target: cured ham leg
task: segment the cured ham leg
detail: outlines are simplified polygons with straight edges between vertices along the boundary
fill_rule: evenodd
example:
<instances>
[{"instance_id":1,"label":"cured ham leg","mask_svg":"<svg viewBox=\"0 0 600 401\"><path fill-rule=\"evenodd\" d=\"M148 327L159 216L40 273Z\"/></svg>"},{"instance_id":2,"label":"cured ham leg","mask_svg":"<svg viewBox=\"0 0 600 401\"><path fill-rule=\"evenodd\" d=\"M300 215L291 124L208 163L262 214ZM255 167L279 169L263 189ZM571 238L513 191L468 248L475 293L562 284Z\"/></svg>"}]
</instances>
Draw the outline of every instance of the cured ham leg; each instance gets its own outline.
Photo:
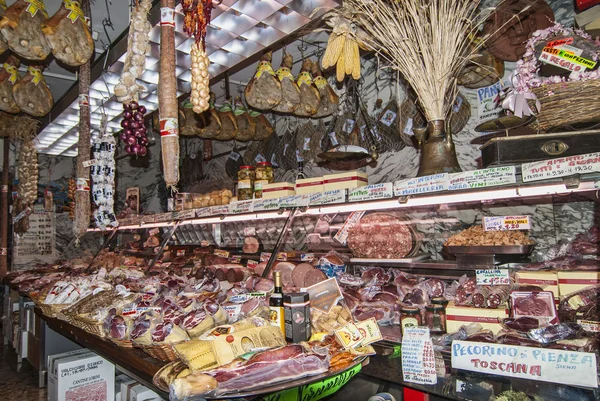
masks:
<instances>
[{"instance_id":1,"label":"cured ham leg","mask_svg":"<svg viewBox=\"0 0 600 401\"><path fill-rule=\"evenodd\" d=\"M49 55L51 50L42 32L41 24L46 22L48 16L45 8L37 8L34 4L25 2L24 0L18 0L6 10L0 20L0 30L9 48L20 57L32 60L43 60ZM43 5L42 0L38 0L37 4Z\"/></svg>"}]
</instances>

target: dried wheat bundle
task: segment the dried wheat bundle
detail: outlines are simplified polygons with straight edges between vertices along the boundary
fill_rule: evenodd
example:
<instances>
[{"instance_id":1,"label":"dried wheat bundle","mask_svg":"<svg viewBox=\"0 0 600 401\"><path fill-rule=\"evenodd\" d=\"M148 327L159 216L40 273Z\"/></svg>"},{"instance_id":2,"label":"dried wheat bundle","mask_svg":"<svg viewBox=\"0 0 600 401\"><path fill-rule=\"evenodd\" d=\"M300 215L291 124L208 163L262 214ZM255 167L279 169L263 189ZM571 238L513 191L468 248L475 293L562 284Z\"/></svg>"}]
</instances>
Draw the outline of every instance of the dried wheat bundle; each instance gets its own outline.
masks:
<instances>
[{"instance_id":1,"label":"dried wheat bundle","mask_svg":"<svg viewBox=\"0 0 600 401\"><path fill-rule=\"evenodd\" d=\"M457 93L456 78L467 62L475 57L478 50L485 42L485 36L480 43L472 43L479 28L493 9L478 10L481 0L404 0L400 1L378 0L347 0L344 5L353 10L355 23L369 34L365 44L389 62L394 69L400 71L417 94L424 113L428 121L443 120L448 116Z\"/></svg>"}]
</instances>

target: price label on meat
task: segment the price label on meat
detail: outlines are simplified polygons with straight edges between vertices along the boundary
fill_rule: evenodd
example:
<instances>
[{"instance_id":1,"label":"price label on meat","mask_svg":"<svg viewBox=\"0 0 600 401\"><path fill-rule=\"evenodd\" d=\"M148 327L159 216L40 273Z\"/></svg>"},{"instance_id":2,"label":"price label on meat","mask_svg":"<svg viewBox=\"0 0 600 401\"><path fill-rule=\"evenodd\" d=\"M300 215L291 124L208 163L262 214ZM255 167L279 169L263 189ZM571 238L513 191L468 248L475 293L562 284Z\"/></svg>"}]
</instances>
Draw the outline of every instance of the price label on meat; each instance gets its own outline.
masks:
<instances>
[{"instance_id":1,"label":"price label on meat","mask_svg":"<svg viewBox=\"0 0 600 401\"><path fill-rule=\"evenodd\" d=\"M215 249L214 251L214 255L220 257L225 258L229 258L230 254L228 251L223 250L219 249Z\"/></svg>"},{"instance_id":2,"label":"price label on meat","mask_svg":"<svg viewBox=\"0 0 600 401\"><path fill-rule=\"evenodd\" d=\"M175 136L179 136L178 124L178 120L175 118L165 118L160 120L159 124L160 130L160 136L163 137Z\"/></svg>"},{"instance_id":3,"label":"price label on meat","mask_svg":"<svg viewBox=\"0 0 600 401\"><path fill-rule=\"evenodd\" d=\"M352 190L349 195L349 201L351 202L372 200L381 199L391 198L393 194L393 183L383 183L379 184L369 185L357 188Z\"/></svg>"},{"instance_id":4,"label":"price label on meat","mask_svg":"<svg viewBox=\"0 0 600 401\"><path fill-rule=\"evenodd\" d=\"M476 270L476 281L477 285L510 285L510 278L508 269L482 269L480 270Z\"/></svg>"},{"instance_id":5,"label":"price label on meat","mask_svg":"<svg viewBox=\"0 0 600 401\"><path fill-rule=\"evenodd\" d=\"M448 189L448 174L446 173L432 175L402 180L394 182L394 196L405 196L433 192L443 191Z\"/></svg>"},{"instance_id":6,"label":"price label on meat","mask_svg":"<svg viewBox=\"0 0 600 401\"><path fill-rule=\"evenodd\" d=\"M521 230L527 230L531 229L530 216L524 215L520 216L485 216L482 221L483 225L484 231L498 231Z\"/></svg>"},{"instance_id":7,"label":"price label on meat","mask_svg":"<svg viewBox=\"0 0 600 401\"><path fill-rule=\"evenodd\" d=\"M250 213L253 212L254 207L254 203L251 199L246 201L242 201L234 202L229 205L229 213L232 214Z\"/></svg>"},{"instance_id":8,"label":"price label on meat","mask_svg":"<svg viewBox=\"0 0 600 401\"><path fill-rule=\"evenodd\" d=\"M160 25L162 26L166 26L175 28L175 10L172 8L167 7L163 7L160 9L161 13Z\"/></svg>"},{"instance_id":9,"label":"price label on meat","mask_svg":"<svg viewBox=\"0 0 600 401\"><path fill-rule=\"evenodd\" d=\"M600 171L600 152L587 154L536 162L522 164L522 180L526 182L562 177L578 174L582 174Z\"/></svg>"},{"instance_id":10,"label":"price label on meat","mask_svg":"<svg viewBox=\"0 0 600 401\"><path fill-rule=\"evenodd\" d=\"M402 339L402 368L404 381L422 384L437 384L437 376L435 366L435 357L428 327L405 327Z\"/></svg>"},{"instance_id":11,"label":"price label on meat","mask_svg":"<svg viewBox=\"0 0 600 401\"><path fill-rule=\"evenodd\" d=\"M487 374L513 377L528 380L533 380L594 388L598 388L596 357L595 353L569 351L565 350L537 348L504 344L482 343L456 340L452 343L451 358L452 368Z\"/></svg>"},{"instance_id":12,"label":"price label on meat","mask_svg":"<svg viewBox=\"0 0 600 401\"><path fill-rule=\"evenodd\" d=\"M448 190L457 190L481 188L516 183L515 166L505 166L503 167L498 167L471 171L451 174L450 173Z\"/></svg>"}]
</instances>

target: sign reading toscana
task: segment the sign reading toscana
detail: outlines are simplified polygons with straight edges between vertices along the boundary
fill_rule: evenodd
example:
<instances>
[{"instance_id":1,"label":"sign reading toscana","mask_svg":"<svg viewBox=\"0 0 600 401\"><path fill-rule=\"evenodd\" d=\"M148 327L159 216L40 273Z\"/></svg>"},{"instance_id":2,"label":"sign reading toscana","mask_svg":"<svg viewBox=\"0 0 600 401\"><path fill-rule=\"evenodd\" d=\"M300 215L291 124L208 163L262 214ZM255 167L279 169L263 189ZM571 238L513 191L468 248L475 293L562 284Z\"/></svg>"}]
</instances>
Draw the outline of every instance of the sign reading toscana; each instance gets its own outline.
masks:
<instances>
[{"instance_id":1,"label":"sign reading toscana","mask_svg":"<svg viewBox=\"0 0 600 401\"><path fill-rule=\"evenodd\" d=\"M451 358L452 368L511 377L596 388L598 387L596 357L594 353L568 351L553 349L547 349L501 344L483 343L464 341L453 341L452 346L452 353Z\"/></svg>"}]
</instances>

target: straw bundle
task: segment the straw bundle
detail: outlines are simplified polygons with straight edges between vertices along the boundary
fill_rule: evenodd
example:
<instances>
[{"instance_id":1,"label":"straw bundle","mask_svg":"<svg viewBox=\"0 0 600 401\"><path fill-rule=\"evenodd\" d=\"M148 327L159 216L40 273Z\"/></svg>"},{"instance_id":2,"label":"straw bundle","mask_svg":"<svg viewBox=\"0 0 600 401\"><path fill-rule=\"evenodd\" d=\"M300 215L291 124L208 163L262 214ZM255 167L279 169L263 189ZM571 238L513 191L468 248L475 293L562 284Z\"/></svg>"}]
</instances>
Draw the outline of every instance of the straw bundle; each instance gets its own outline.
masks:
<instances>
[{"instance_id":1,"label":"straw bundle","mask_svg":"<svg viewBox=\"0 0 600 401\"><path fill-rule=\"evenodd\" d=\"M473 43L475 34L489 13L477 11L481 0L433 0L429 1L415 0L392 1L384 0L347 0L344 4L355 12L355 21L368 35L365 44L389 62L394 69L400 71L416 92L427 121L445 120L449 114L457 92L457 77L467 62L475 57L479 49L485 42L486 37L479 43Z\"/></svg>"}]
</instances>

